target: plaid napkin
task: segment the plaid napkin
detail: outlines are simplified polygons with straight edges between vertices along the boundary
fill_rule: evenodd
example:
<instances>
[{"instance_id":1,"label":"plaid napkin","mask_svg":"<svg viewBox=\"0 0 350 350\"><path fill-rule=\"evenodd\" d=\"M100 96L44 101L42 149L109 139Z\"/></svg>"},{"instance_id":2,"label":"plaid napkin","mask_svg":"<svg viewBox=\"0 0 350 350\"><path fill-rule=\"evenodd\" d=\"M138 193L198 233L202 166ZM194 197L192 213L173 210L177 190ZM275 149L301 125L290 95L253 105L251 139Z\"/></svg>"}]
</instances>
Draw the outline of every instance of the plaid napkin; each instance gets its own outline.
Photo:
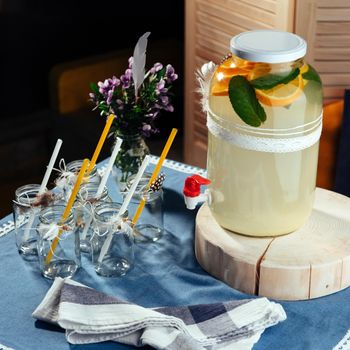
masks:
<instances>
[{"instance_id":1,"label":"plaid napkin","mask_svg":"<svg viewBox=\"0 0 350 350\"><path fill-rule=\"evenodd\" d=\"M81 344L96 343L110 340L140 347L148 344L156 349L182 350L223 349L250 349L259 338L264 329L286 319L286 314L281 306L264 298L249 300L232 301L221 303L180 307L146 308L125 302L68 279L56 278L52 286L41 303L34 312L33 317L40 320L56 324L65 329L68 342L75 344Z\"/></svg>"}]
</instances>

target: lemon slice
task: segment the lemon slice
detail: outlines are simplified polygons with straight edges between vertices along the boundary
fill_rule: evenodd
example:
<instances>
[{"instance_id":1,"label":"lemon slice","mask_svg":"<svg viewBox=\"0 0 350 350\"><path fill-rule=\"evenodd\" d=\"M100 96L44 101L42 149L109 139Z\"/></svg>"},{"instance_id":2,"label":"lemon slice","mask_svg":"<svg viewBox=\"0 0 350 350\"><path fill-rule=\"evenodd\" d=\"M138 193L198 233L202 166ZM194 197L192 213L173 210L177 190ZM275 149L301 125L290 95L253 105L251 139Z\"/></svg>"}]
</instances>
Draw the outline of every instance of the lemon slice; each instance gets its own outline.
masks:
<instances>
[{"instance_id":1,"label":"lemon slice","mask_svg":"<svg viewBox=\"0 0 350 350\"><path fill-rule=\"evenodd\" d=\"M303 90L304 85L302 76L300 73L295 79L287 84L280 84L275 87L271 89L265 90L260 90L256 89L256 95L259 101L266 105L271 106L286 106L294 102L298 98L299 98Z\"/></svg>"}]
</instances>

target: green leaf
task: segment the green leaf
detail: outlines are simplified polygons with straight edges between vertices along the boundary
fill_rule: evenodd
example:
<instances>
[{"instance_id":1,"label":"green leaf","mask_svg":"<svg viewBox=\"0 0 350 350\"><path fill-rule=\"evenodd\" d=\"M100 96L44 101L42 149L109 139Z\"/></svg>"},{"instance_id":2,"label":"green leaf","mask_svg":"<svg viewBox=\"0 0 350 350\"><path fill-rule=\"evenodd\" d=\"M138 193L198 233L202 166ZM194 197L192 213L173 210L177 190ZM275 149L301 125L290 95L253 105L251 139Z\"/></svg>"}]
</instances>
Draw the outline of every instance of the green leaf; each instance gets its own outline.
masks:
<instances>
[{"instance_id":1,"label":"green leaf","mask_svg":"<svg viewBox=\"0 0 350 350\"><path fill-rule=\"evenodd\" d=\"M250 82L254 88L262 90L270 89L280 84L286 84L295 79L299 74L300 73L299 68L294 68L290 73L286 75L268 74L264 76L251 80Z\"/></svg>"},{"instance_id":2,"label":"green leaf","mask_svg":"<svg viewBox=\"0 0 350 350\"><path fill-rule=\"evenodd\" d=\"M266 114L264 109L261 105L259 101L256 99L257 104L256 105L259 118L262 121L260 122L265 122L266 120Z\"/></svg>"},{"instance_id":3,"label":"green leaf","mask_svg":"<svg viewBox=\"0 0 350 350\"><path fill-rule=\"evenodd\" d=\"M308 63L308 71L302 74L303 79L309 80L310 81L314 81L318 83L322 84L321 80L318 74L314 68L310 65Z\"/></svg>"},{"instance_id":4,"label":"green leaf","mask_svg":"<svg viewBox=\"0 0 350 350\"><path fill-rule=\"evenodd\" d=\"M266 119L266 115L264 110L257 99L254 89L245 77L237 75L231 78L229 85L229 97L233 108L239 117L247 124L251 126L257 127L261 125Z\"/></svg>"},{"instance_id":5,"label":"green leaf","mask_svg":"<svg viewBox=\"0 0 350 350\"><path fill-rule=\"evenodd\" d=\"M99 90L97 84L95 83L90 83L90 87L92 91L96 94L99 94Z\"/></svg>"}]
</instances>

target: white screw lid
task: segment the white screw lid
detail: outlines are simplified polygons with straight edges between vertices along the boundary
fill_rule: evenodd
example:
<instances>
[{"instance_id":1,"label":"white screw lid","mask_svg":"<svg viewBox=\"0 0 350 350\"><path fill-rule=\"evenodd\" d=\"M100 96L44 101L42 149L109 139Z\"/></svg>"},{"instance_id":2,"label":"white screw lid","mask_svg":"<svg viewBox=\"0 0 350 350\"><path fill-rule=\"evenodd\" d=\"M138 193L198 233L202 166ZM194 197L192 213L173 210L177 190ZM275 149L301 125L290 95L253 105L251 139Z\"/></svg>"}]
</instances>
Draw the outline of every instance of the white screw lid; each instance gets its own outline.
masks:
<instances>
[{"instance_id":1,"label":"white screw lid","mask_svg":"<svg viewBox=\"0 0 350 350\"><path fill-rule=\"evenodd\" d=\"M305 40L297 35L292 33L272 30L256 30L240 33L232 38L230 44L230 48L233 54L243 59L255 62L274 63L281 63L294 61L306 55L307 48L307 44Z\"/></svg>"}]
</instances>

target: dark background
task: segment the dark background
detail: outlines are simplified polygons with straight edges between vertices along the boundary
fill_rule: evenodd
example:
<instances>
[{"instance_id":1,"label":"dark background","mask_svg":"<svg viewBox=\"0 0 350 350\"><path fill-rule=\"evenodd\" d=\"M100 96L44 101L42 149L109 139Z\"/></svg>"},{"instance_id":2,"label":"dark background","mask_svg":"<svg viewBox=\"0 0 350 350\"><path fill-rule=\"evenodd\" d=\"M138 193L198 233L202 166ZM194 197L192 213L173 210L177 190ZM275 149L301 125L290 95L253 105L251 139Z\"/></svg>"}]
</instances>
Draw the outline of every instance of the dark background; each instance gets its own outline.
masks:
<instances>
[{"instance_id":1,"label":"dark background","mask_svg":"<svg viewBox=\"0 0 350 350\"><path fill-rule=\"evenodd\" d=\"M175 68L181 78L174 85L175 101L175 112L162 115L158 122L161 133L147 141L153 154L159 153L171 127L178 127L180 132L172 154L173 158L181 159L182 153L181 141L183 121L183 14L184 2L179 0L123 2L103 0L95 1L45 0L0 0L0 45L1 49L0 62L0 160L1 164L0 183L1 198L0 205L0 216L11 212L11 200L17 187L30 183L40 183L57 137L61 137L64 141L61 154L67 161L89 157L94 149L105 120L90 108L61 116L52 105L50 93L54 87L50 77L53 69L59 65L126 49L132 54L134 45L142 34L147 31L151 32L148 45L148 51L152 51L152 45L170 40L176 47L173 59L177 64ZM108 156L110 145L105 145L100 160ZM160 53L158 61L165 64L174 62L164 62ZM156 62L147 62L148 67ZM109 77L101 76L101 80Z\"/></svg>"}]
</instances>

